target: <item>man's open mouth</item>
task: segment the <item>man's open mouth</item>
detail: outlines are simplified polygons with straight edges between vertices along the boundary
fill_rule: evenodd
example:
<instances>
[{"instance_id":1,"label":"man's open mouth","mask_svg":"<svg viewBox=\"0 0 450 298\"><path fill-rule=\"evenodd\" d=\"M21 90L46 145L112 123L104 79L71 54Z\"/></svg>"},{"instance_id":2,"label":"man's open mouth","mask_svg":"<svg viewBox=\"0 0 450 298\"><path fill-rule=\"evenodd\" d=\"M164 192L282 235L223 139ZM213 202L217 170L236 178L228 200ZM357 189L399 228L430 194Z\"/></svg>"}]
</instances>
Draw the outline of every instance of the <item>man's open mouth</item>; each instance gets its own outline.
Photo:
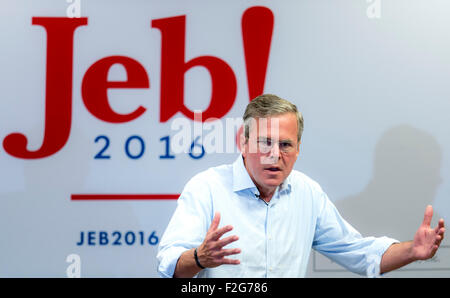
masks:
<instances>
[{"instance_id":1,"label":"man's open mouth","mask_svg":"<svg viewBox=\"0 0 450 298\"><path fill-rule=\"evenodd\" d=\"M277 167L269 167L267 168L264 169L271 172L276 172L281 171L281 169Z\"/></svg>"}]
</instances>

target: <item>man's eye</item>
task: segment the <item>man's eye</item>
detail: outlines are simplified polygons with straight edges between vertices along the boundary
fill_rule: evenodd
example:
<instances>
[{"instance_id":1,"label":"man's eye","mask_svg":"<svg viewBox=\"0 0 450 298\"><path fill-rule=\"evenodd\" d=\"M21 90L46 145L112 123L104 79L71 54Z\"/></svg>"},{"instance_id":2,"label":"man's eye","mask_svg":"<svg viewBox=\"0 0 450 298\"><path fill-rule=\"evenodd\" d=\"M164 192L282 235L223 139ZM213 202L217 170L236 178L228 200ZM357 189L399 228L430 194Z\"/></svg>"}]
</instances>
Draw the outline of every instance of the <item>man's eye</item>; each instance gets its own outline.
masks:
<instances>
[{"instance_id":1,"label":"man's eye","mask_svg":"<svg viewBox=\"0 0 450 298\"><path fill-rule=\"evenodd\" d=\"M288 142L284 143L282 143L284 142L280 143L280 147L283 148L290 148L292 146L291 143L286 143Z\"/></svg>"},{"instance_id":2,"label":"man's eye","mask_svg":"<svg viewBox=\"0 0 450 298\"><path fill-rule=\"evenodd\" d=\"M271 140L269 139L263 139L259 140L259 142L261 145L270 146L271 146Z\"/></svg>"}]
</instances>

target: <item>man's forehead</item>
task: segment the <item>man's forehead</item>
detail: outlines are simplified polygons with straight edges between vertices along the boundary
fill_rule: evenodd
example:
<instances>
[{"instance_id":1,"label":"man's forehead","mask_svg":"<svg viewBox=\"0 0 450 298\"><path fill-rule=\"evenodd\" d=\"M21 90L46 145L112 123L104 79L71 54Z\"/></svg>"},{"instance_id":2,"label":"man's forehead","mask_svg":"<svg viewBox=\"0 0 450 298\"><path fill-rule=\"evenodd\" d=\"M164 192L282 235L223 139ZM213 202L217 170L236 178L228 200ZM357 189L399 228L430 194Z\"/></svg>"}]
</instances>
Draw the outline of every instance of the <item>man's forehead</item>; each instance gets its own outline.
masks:
<instances>
[{"instance_id":1,"label":"man's forehead","mask_svg":"<svg viewBox=\"0 0 450 298\"><path fill-rule=\"evenodd\" d=\"M251 119L250 124L251 133L255 134L256 133L260 136L274 135L278 135L279 134L280 122L278 118L274 117L271 117L267 118L257 118Z\"/></svg>"},{"instance_id":2,"label":"man's forehead","mask_svg":"<svg viewBox=\"0 0 450 298\"><path fill-rule=\"evenodd\" d=\"M286 131L293 127L297 128L297 124L295 114L291 113L285 114L283 114L265 117L253 118L249 120L250 132L251 135L255 136L256 132L258 137L278 137L281 131ZM290 116L287 114L290 114L294 117L288 117Z\"/></svg>"}]
</instances>

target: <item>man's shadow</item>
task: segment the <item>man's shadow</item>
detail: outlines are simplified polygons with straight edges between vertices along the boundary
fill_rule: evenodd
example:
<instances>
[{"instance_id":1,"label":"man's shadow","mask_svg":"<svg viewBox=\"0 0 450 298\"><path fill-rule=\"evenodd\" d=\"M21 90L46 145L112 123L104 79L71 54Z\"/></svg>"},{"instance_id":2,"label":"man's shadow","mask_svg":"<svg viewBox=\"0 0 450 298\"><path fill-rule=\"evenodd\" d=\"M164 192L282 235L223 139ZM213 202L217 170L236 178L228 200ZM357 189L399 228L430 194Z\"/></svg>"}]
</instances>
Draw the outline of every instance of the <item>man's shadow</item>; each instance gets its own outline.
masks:
<instances>
[{"instance_id":1,"label":"man's shadow","mask_svg":"<svg viewBox=\"0 0 450 298\"><path fill-rule=\"evenodd\" d=\"M403 241L412 240L416 231L422 222L426 205L433 203L438 187L441 183L440 171L442 159L442 151L440 146L432 135L408 125L400 125L392 128L385 132L377 144L375 151L375 159L372 179L361 193L339 200L335 204L342 216L364 236L381 236L385 235ZM433 229L440 217L435 208L432 223Z\"/></svg>"}]
</instances>

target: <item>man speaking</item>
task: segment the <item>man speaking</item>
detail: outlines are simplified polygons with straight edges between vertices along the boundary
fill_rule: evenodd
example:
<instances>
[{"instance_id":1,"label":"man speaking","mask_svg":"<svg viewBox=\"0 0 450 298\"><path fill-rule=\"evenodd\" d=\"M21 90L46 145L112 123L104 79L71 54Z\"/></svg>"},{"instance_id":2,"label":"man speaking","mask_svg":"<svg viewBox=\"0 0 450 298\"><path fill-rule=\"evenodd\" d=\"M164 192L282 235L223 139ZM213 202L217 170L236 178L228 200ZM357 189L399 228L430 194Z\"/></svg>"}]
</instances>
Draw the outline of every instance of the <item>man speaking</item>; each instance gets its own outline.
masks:
<instances>
[{"instance_id":1,"label":"man speaking","mask_svg":"<svg viewBox=\"0 0 450 298\"><path fill-rule=\"evenodd\" d=\"M402 242L386 237L364 237L340 216L338 211L318 184L304 174L292 169L298 157L303 129L303 118L295 105L274 95L266 94L257 97L248 104L243 117L245 139L241 147L241 154L234 163L211 168L194 176L186 185L179 199L176 210L161 240L157 256L159 263L158 272L163 277L297 277L304 277L312 248L353 272L360 274L383 273L399 268L416 260L424 260L432 257L436 252L444 236L444 220L440 220L436 228L430 228L433 211L431 206L427 206L423 222L416 232L412 241ZM232 231L231 235L224 235Z\"/></svg>"}]
</instances>

